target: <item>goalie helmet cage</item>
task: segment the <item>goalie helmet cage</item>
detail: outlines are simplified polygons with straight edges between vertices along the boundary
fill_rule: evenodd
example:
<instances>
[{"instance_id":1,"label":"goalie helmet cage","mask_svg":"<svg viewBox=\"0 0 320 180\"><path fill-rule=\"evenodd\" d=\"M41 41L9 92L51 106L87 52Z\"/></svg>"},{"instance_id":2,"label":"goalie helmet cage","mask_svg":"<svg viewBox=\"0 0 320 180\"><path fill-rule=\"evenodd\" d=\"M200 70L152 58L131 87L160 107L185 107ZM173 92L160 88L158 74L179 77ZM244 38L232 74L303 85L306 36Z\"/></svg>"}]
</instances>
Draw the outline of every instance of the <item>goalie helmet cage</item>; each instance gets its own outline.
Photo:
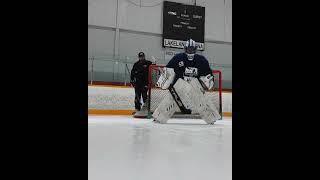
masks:
<instances>
[{"instance_id":1,"label":"goalie helmet cage","mask_svg":"<svg viewBox=\"0 0 320 180\"><path fill-rule=\"evenodd\" d=\"M149 67L148 80L148 102L147 106L148 112L148 118L151 118L154 111L160 103L162 99L166 96L171 94L168 90L164 90L155 86L158 79L160 76L160 69L164 68L166 66L164 65L150 65ZM214 80L214 89L209 91L205 91L205 96L208 101L213 104L218 108L218 112L220 113L222 119L222 78L221 71L217 70L213 70ZM177 108L173 118L200 118L199 114L198 113L186 114L182 114L180 110Z\"/></svg>"}]
</instances>

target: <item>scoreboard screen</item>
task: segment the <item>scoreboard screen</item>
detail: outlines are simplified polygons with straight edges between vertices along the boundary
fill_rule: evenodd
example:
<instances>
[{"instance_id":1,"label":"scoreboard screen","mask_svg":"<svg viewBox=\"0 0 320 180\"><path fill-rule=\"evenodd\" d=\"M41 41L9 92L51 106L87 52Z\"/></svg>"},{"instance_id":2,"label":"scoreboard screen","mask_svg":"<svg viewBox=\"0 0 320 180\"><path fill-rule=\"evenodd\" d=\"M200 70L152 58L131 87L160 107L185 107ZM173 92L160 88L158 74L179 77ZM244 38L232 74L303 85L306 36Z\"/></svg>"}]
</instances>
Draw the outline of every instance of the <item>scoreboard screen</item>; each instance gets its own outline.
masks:
<instances>
[{"instance_id":1,"label":"scoreboard screen","mask_svg":"<svg viewBox=\"0 0 320 180\"><path fill-rule=\"evenodd\" d=\"M163 12L163 47L179 48L183 48L185 41L191 38L195 41L198 46L198 50L204 50L205 13L205 7L184 4L166 1L164 1Z\"/></svg>"}]
</instances>

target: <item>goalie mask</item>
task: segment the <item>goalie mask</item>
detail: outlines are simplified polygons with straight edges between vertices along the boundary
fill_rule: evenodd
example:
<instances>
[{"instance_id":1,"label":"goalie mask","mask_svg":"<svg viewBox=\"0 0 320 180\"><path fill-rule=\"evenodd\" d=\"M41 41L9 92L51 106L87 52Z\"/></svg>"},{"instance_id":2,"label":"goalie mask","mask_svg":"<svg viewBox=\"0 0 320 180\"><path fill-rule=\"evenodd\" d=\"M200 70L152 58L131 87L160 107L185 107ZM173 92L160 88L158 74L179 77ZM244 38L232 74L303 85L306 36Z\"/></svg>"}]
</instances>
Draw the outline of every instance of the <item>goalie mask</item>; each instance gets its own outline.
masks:
<instances>
[{"instance_id":1,"label":"goalie mask","mask_svg":"<svg viewBox=\"0 0 320 180\"><path fill-rule=\"evenodd\" d=\"M185 52L188 58L188 60L192 61L194 58L195 52L196 54L197 47L195 41L191 39L189 39L186 43L184 48L185 50Z\"/></svg>"}]
</instances>

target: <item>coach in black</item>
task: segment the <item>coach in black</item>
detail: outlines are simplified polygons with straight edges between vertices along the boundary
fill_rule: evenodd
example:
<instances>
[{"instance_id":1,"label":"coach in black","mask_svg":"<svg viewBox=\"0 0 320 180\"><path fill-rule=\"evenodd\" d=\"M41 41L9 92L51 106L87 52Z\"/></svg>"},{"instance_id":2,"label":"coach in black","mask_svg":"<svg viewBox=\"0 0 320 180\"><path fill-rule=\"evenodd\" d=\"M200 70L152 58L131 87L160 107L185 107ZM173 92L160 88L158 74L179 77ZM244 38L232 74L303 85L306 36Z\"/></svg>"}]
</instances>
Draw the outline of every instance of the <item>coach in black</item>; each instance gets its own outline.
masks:
<instances>
[{"instance_id":1,"label":"coach in black","mask_svg":"<svg viewBox=\"0 0 320 180\"><path fill-rule=\"evenodd\" d=\"M131 83L133 86L135 90L135 98L134 103L135 101L135 107L136 111L140 111L141 107L141 97L142 95L143 102L146 103L147 99L147 95L148 75L148 71L149 67L152 63L152 62L145 59L145 55L143 52L139 52L138 54L139 60L136 62L135 62L131 71Z\"/></svg>"}]
</instances>

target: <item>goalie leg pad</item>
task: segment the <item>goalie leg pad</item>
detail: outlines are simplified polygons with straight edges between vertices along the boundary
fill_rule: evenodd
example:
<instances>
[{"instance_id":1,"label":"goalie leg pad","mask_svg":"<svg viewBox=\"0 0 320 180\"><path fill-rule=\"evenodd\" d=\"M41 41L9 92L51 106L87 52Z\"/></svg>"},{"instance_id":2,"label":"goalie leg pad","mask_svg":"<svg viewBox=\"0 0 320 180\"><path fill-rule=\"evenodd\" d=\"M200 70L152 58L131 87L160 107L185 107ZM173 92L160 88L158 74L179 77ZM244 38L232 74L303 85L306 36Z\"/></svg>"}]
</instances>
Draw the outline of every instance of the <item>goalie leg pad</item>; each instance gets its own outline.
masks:
<instances>
[{"instance_id":1,"label":"goalie leg pad","mask_svg":"<svg viewBox=\"0 0 320 180\"><path fill-rule=\"evenodd\" d=\"M213 103L208 103L204 95L204 92L202 87L198 79L193 79L190 83L191 86L193 87L194 93L193 92L194 95L192 99L194 103L196 106L197 111L200 115L208 124L212 124L217 120L221 118L221 117L217 109Z\"/></svg>"},{"instance_id":2,"label":"goalie leg pad","mask_svg":"<svg viewBox=\"0 0 320 180\"><path fill-rule=\"evenodd\" d=\"M215 104L209 104L206 99L204 95L204 91L198 79L193 80L189 83L181 79L178 79L174 86L174 87L182 102L187 109L192 109L193 112L198 112L204 121L209 124L213 124L216 120L222 118L214 105ZM178 107L175 101L171 95L164 98L158 107L153 114L155 121L161 123L166 123L172 116Z\"/></svg>"},{"instance_id":3,"label":"goalie leg pad","mask_svg":"<svg viewBox=\"0 0 320 180\"><path fill-rule=\"evenodd\" d=\"M155 121L159 123L166 123L172 116L175 112L177 108L177 104L176 103L171 95L169 95L164 98L154 112L152 116L153 116L154 120Z\"/></svg>"},{"instance_id":4,"label":"goalie leg pad","mask_svg":"<svg viewBox=\"0 0 320 180\"><path fill-rule=\"evenodd\" d=\"M191 85L186 81L180 78L179 78L173 86L175 90L179 96L182 102L186 109L194 109L193 105L194 105L191 98L189 97L191 97L193 93L193 89Z\"/></svg>"},{"instance_id":5,"label":"goalie leg pad","mask_svg":"<svg viewBox=\"0 0 320 180\"><path fill-rule=\"evenodd\" d=\"M216 120L220 118L220 115L214 106L214 105L210 106L206 99L204 95L204 91L198 79L194 79L189 83L179 78L174 87L180 97L181 100L186 107L192 109L193 112L198 112L203 120L207 122L209 124L213 124Z\"/></svg>"}]
</instances>

